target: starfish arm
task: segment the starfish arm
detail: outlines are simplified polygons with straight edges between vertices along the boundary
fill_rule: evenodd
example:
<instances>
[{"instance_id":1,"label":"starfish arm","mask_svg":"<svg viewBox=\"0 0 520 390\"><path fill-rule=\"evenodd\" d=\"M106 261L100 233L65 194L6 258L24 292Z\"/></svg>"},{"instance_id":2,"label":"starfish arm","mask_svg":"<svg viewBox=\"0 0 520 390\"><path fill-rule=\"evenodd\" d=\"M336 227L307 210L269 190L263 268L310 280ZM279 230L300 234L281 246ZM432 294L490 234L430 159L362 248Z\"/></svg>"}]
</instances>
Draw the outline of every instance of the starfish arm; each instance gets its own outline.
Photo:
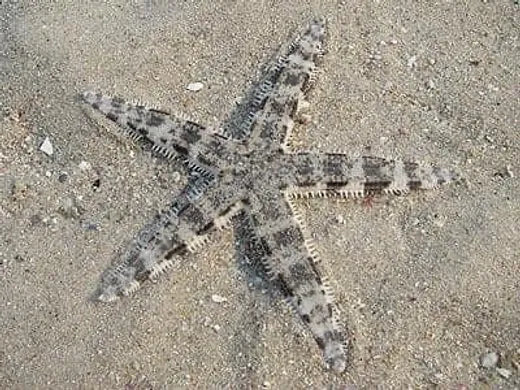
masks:
<instances>
[{"instance_id":1,"label":"starfish arm","mask_svg":"<svg viewBox=\"0 0 520 390\"><path fill-rule=\"evenodd\" d=\"M239 212L243 205L240 196L232 193L229 189L216 186L205 189L204 196L200 196L199 190L192 185L188 185L175 199L167 210L157 215L153 222L144 228L130 246L117 265L104 272L96 295L98 300L106 302L117 299L121 295L129 295L139 288L141 283L150 279L154 280L167 269L173 265L175 260L197 250L209 241L210 234L217 230L227 228L232 217Z\"/></svg>"},{"instance_id":2,"label":"starfish arm","mask_svg":"<svg viewBox=\"0 0 520 390\"><path fill-rule=\"evenodd\" d=\"M325 26L323 21L313 21L305 32L292 41L265 74L262 80L230 119L222 132L228 137L245 140L252 147L266 146L274 142L284 148L290 138L295 119L308 104L305 99L315 80L316 70L320 59L324 52L323 48L325 35Z\"/></svg>"},{"instance_id":3,"label":"starfish arm","mask_svg":"<svg viewBox=\"0 0 520 390\"><path fill-rule=\"evenodd\" d=\"M251 131L255 123L260 112L264 109L267 98L272 92L279 80L283 70L286 64L287 56L291 49L288 50L276 58L276 60L269 64L264 71L260 80L253 85L242 100L230 114L225 123L220 131L224 137L240 141L244 140L247 141L251 135Z\"/></svg>"},{"instance_id":4,"label":"starfish arm","mask_svg":"<svg viewBox=\"0 0 520 390\"><path fill-rule=\"evenodd\" d=\"M286 166L291 167L291 172L283 180L287 192L296 196L362 196L375 193L386 193L403 194L415 189L431 189L454 180L457 176L453 171L436 167L423 166L416 163L366 156L350 159L347 155L338 153L301 153L284 155Z\"/></svg>"},{"instance_id":5,"label":"starfish arm","mask_svg":"<svg viewBox=\"0 0 520 390\"><path fill-rule=\"evenodd\" d=\"M257 120L261 117L264 110L268 109L272 109L271 96L284 88L283 84L288 82L287 74L290 73L299 78L299 74L294 75L294 70L295 62L300 61L300 56L310 54L312 61L322 54L322 50L311 47L311 54L306 47L312 39L316 39L323 45L323 40L321 35L314 38L309 36L312 32L323 28L323 23L316 21L310 27L303 35L298 35L294 40L287 44L280 50L278 55L275 60L268 65L263 73L261 78L251 89L246 96L238 106L231 114L226 124L221 132L227 137L239 140L248 140L252 135L252 131ZM312 69L304 69L306 75L303 80L299 81L302 91L310 89L315 66L309 63L305 66Z\"/></svg>"},{"instance_id":6,"label":"starfish arm","mask_svg":"<svg viewBox=\"0 0 520 390\"><path fill-rule=\"evenodd\" d=\"M122 99L88 91L82 94L82 99L109 119L118 124L125 134L132 139L151 145L152 150L170 159L175 159L179 160L191 169L203 166L196 157L205 154L211 154L210 149L217 143L221 144L226 141L221 139L211 129L185 118L181 115L175 116L159 110L127 102Z\"/></svg>"},{"instance_id":7,"label":"starfish arm","mask_svg":"<svg viewBox=\"0 0 520 390\"><path fill-rule=\"evenodd\" d=\"M282 291L301 318L311 331L318 345L322 351L327 365L337 372L343 372L346 366L346 339L338 323L338 317L332 296L331 289L317 266L317 254L310 240L303 231L301 218L294 212L289 200L284 199L280 194L274 197L265 196L260 197L251 197L251 220L254 227L251 234L253 241L252 252L265 267L267 274L271 276L276 283L280 284Z\"/></svg>"}]
</instances>

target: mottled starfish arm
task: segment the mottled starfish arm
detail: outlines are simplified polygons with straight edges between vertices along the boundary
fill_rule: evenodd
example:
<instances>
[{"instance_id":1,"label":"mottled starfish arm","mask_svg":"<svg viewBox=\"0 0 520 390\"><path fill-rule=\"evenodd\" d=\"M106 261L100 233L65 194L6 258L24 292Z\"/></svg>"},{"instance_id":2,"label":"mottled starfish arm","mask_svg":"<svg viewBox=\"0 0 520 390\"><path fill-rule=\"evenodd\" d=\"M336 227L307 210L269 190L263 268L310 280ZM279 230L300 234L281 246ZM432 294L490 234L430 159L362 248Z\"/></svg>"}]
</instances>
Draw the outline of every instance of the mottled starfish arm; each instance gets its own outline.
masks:
<instances>
[{"instance_id":1,"label":"mottled starfish arm","mask_svg":"<svg viewBox=\"0 0 520 390\"><path fill-rule=\"evenodd\" d=\"M297 116L308 104L305 99L315 80L316 70L324 51L325 26L323 21L313 21L306 31L289 44L283 54L266 73L263 80L255 89L250 100L245 103L246 119L239 122L231 117L229 123L224 129L224 133L233 138L246 140L251 147L267 145L275 142L283 147L287 145ZM238 122L238 126L234 126L234 122Z\"/></svg>"},{"instance_id":2,"label":"mottled starfish arm","mask_svg":"<svg viewBox=\"0 0 520 390\"><path fill-rule=\"evenodd\" d=\"M82 94L83 100L109 119L118 124L127 136L134 140L139 140L151 144L152 150L170 159L178 159L192 169L194 164L199 165L204 164L197 164L197 155L204 152L204 145L211 143L220 142L215 135L213 130L183 117L171 115L163 111L127 102L122 99L88 91Z\"/></svg>"},{"instance_id":3,"label":"mottled starfish arm","mask_svg":"<svg viewBox=\"0 0 520 390\"><path fill-rule=\"evenodd\" d=\"M100 286L97 293L97 299L105 302L114 300L121 295L128 295L138 289L141 283L147 280L156 278L174 264L174 260L196 250L202 246L209 240L210 234L216 230L227 228L230 224L231 218L242 208L243 204L241 197L223 186L206 189L203 197L199 196L196 189L187 186L185 190L179 195L175 199L167 210L157 215L154 221L143 229L138 236L132 243L119 263L105 272L102 276Z\"/></svg>"},{"instance_id":4,"label":"mottled starfish arm","mask_svg":"<svg viewBox=\"0 0 520 390\"><path fill-rule=\"evenodd\" d=\"M279 119L282 123L278 129L273 129L272 134L263 134L264 137L270 137L284 143L289 136L294 120L293 116L305 106L304 96L308 92L315 80L316 68L323 53L325 27L323 21L314 21L304 33L299 35L282 49L279 56L268 66L261 79L252 89L246 97L232 113L222 131L225 136L233 139L242 140L252 143L256 138L256 142L263 141L258 139L261 131L255 124L259 122L260 128L265 120L272 121L271 112L275 109L274 114L278 111ZM292 107L286 112L279 107L288 104ZM282 128L284 124L288 125L286 129ZM270 142L267 138L262 142Z\"/></svg>"},{"instance_id":5,"label":"mottled starfish arm","mask_svg":"<svg viewBox=\"0 0 520 390\"><path fill-rule=\"evenodd\" d=\"M339 325L337 312L334 304L330 287L317 266L317 254L312 245L309 238L305 236L301 226L302 221L293 210L288 200L284 199L283 195L277 194L276 196L250 197L250 217L255 230L249 235L254 239L251 253L256 256L260 256L268 275L272 277L275 282L281 285L282 291L304 322L310 329L318 345L322 351L326 362L329 367L338 372L344 371L347 362L346 353L346 338Z\"/></svg>"},{"instance_id":6,"label":"mottled starfish arm","mask_svg":"<svg viewBox=\"0 0 520 390\"><path fill-rule=\"evenodd\" d=\"M286 191L295 196L362 196L375 193L390 193L401 194L417 189L430 189L454 180L456 176L454 172L440 168L420 165L416 163L366 156L350 159L347 155L338 153L327 153L321 154L311 153L285 154L285 164L291 172L285 177Z\"/></svg>"}]
</instances>

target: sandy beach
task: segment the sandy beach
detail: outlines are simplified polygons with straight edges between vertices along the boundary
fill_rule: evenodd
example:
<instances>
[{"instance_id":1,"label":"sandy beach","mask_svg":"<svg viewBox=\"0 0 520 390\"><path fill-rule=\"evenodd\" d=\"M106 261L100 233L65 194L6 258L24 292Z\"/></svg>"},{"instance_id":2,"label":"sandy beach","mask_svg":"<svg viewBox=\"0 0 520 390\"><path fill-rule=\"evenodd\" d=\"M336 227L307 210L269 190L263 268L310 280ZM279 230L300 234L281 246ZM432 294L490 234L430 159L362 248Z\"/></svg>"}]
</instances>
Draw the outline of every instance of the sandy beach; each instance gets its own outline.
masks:
<instances>
[{"instance_id":1,"label":"sandy beach","mask_svg":"<svg viewBox=\"0 0 520 390\"><path fill-rule=\"evenodd\" d=\"M150 389L172 388L417 389L520 389L520 5L513 0L427 1L119 1L108 2L0 1L0 387L7 389L55 388ZM295 129L294 147L401 158L456 169L464 180L432 191L370 199L310 199L297 203L322 259L323 272L330 278L342 319L350 337L349 365L342 375L327 371L315 341L300 319L292 313L277 290L238 256L232 229L217 234L209 244L154 283L147 283L135 295L107 305L91 300L102 272L114 262L139 230L181 190L186 181L185 172L139 148L119 133L116 127L81 103L78 95L88 89L155 105L168 111L185 113L202 123L217 127L258 78L263 66L315 17L325 17L328 29L327 52L310 99L312 121ZM203 86L196 92L186 87L195 81Z\"/></svg>"}]
</instances>

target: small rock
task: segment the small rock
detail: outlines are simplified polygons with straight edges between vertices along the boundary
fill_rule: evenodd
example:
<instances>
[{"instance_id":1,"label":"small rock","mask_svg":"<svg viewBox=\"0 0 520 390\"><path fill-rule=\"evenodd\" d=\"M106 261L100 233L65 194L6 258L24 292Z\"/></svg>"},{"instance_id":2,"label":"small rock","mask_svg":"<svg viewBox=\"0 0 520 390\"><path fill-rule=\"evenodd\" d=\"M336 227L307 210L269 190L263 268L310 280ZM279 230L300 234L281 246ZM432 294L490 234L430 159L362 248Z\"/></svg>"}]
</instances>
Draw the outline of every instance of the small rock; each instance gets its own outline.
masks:
<instances>
[{"instance_id":1,"label":"small rock","mask_svg":"<svg viewBox=\"0 0 520 390\"><path fill-rule=\"evenodd\" d=\"M490 352L485 354L480 357L480 362L481 366L487 369L493 368L497 365L499 358L498 354L495 352Z\"/></svg>"},{"instance_id":2,"label":"small rock","mask_svg":"<svg viewBox=\"0 0 520 390\"><path fill-rule=\"evenodd\" d=\"M345 220L343 216L341 215L337 215L336 218L335 217L337 223L341 224L345 224Z\"/></svg>"},{"instance_id":3,"label":"small rock","mask_svg":"<svg viewBox=\"0 0 520 390\"><path fill-rule=\"evenodd\" d=\"M81 171L86 171L90 169L91 168L91 164L85 161L81 161L78 166Z\"/></svg>"},{"instance_id":4,"label":"small rock","mask_svg":"<svg viewBox=\"0 0 520 390\"><path fill-rule=\"evenodd\" d=\"M512 374L510 370L503 368L497 368L497 373L502 377L506 379L508 379L511 375Z\"/></svg>"},{"instance_id":5,"label":"small rock","mask_svg":"<svg viewBox=\"0 0 520 390\"><path fill-rule=\"evenodd\" d=\"M508 165L505 167L500 171L495 173L494 175L503 179L510 178L514 178L514 173L512 170L512 169L511 165Z\"/></svg>"},{"instance_id":6,"label":"small rock","mask_svg":"<svg viewBox=\"0 0 520 390\"><path fill-rule=\"evenodd\" d=\"M415 68L417 64L417 58L414 54L414 56L412 56L408 59L407 64L408 68L411 69Z\"/></svg>"},{"instance_id":7,"label":"small rock","mask_svg":"<svg viewBox=\"0 0 520 390\"><path fill-rule=\"evenodd\" d=\"M82 226L85 230L90 231L98 231L99 229L99 224L96 223L86 222L82 224Z\"/></svg>"},{"instance_id":8,"label":"small rock","mask_svg":"<svg viewBox=\"0 0 520 390\"><path fill-rule=\"evenodd\" d=\"M175 183L178 183L181 179L181 174L177 171L173 173L172 181Z\"/></svg>"},{"instance_id":9,"label":"small rock","mask_svg":"<svg viewBox=\"0 0 520 390\"><path fill-rule=\"evenodd\" d=\"M195 92L199 91L204 87L203 83L199 82L194 82L189 84L188 84L186 88L187 90Z\"/></svg>"},{"instance_id":10,"label":"small rock","mask_svg":"<svg viewBox=\"0 0 520 390\"><path fill-rule=\"evenodd\" d=\"M270 388L271 385L270 382L266 381L265 380L262 384L263 387L266 388Z\"/></svg>"},{"instance_id":11,"label":"small rock","mask_svg":"<svg viewBox=\"0 0 520 390\"><path fill-rule=\"evenodd\" d=\"M46 137L40 147L40 150L49 156L53 155L53 146L51 142L50 141L49 137Z\"/></svg>"},{"instance_id":12,"label":"small rock","mask_svg":"<svg viewBox=\"0 0 520 390\"><path fill-rule=\"evenodd\" d=\"M96 191L99 189L101 183L100 178L98 178L93 181L92 186L93 190Z\"/></svg>"},{"instance_id":13,"label":"small rock","mask_svg":"<svg viewBox=\"0 0 520 390\"><path fill-rule=\"evenodd\" d=\"M511 165L507 165L505 169L505 172L508 177L513 178L514 178L514 175Z\"/></svg>"},{"instance_id":14,"label":"small rock","mask_svg":"<svg viewBox=\"0 0 520 390\"><path fill-rule=\"evenodd\" d=\"M68 174L65 172L61 172L58 177L58 181L61 183L63 183L67 181L68 179Z\"/></svg>"},{"instance_id":15,"label":"small rock","mask_svg":"<svg viewBox=\"0 0 520 390\"><path fill-rule=\"evenodd\" d=\"M216 294L213 294L211 297L212 301L216 303L222 303L227 301L227 298L221 296Z\"/></svg>"},{"instance_id":16,"label":"small rock","mask_svg":"<svg viewBox=\"0 0 520 390\"><path fill-rule=\"evenodd\" d=\"M221 327L219 325L215 325L211 328L215 329L213 330L218 333L220 331Z\"/></svg>"}]
</instances>

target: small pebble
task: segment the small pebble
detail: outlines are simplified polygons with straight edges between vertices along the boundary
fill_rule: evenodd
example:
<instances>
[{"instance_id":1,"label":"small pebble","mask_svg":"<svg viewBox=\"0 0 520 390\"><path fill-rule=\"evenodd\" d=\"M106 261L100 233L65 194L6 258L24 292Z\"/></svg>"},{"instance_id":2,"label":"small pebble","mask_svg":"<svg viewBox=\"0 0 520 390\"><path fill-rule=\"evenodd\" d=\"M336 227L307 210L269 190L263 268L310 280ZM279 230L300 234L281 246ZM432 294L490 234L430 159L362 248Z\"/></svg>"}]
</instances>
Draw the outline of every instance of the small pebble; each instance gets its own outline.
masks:
<instances>
[{"instance_id":1,"label":"small pebble","mask_svg":"<svg viewBox=\"0 0 520 390\"><path fill-rule=\"evenodd\" d=\"M78 166L79 167L81 171L86 171L90 169L91 168L91 164L85 161L81 161Z\"/></svg>"},{"instance_id":2,"label":"small pebble","mask_svg":"<svg viewBox=\"0 0 520 390\"><path fill-rule=\"evenodd\" d=\"M222 303L227 301L227 298L221 296L216 294L215 294L211 296L212 301L216 303Z\"/></svg>"},{"instance_id":3,"label":"small pebble","mask_svg":"<svg viewBox=\"0 0 520 390\"><path fill-rule=\"evenodd\" d=\"M502 170L495 173L494 175L503 179L510 178L514 178L514 173L512 170L511 164L506 166Z\"/></svg>"},{"instance_id":4,"label":"small pebble","mask_svg":"<svg viewBox=\"0 0 520 390\"><path fill-rule=\"evenodd\" d=\"M415 68L417 64L417 58L414 54L414 56L412 56L408 59L407 64L408 68L411 69Z\"/></svg>"},{"instance_id":5,"label":"small pebble","mask_svg":"<svg viewBox=\"0 0 520 390\"><path fill-rule=\"evenodd\" d=\"M68 174L65 172L61 172L58 177L58 181L61 183L63 183L67 181L68 179Z\"/></svg>"},{"instance_id":6,"label":"small pebble","mask_svg":"<svg viewBox=\"0 0 520 390\"><path fill-rule=\"evenodd\" d=\"M497 368L497 373L502 377L506 379L508 379L511 375L512 374L510 370L503 368Z\"/></svg>"},{"instance_id":7,"label":"small pebble","mask_svg":"<svg viewBox=\"0 0 520 390\"><path fill-rule=\"evenodd\" d=\"M40 150L49 156L53 155L53 146L51 142L50 141L49 137L46 137L40 147Z\"/></svg>"},{"instance_id":8,"label":"small pebble","mask_svg":"<svg viewBox=\"0 0 520 390\"><path fill-rule=\"evenodd\" d=\"M511 165L507 165L505 168L505 173L507 177L514 178L514 173L513 173Z\"/></svg>"},{"instance_id":9,"label":"small pebble","mask_svg":"<svg viewBox=\"0 0 520 390\"><path fill-rule=\"evenodd\" d=\"M345 220L343 216L341 215L337 215L336 218L336 222L340 224L345 224Z\"/></svg>"},{"instance_id":10,"label":"small pebble","mask_svg":"<svg viewBox=\"0 0 520 390\"><path fill-rule=\"evenodd\" d=\"M98 231L99 229L99 225L97 223L93 223L87 222L82 224L83 228L88 231Z\"/></svg>"},{"instance_id":11,"label":"small pebble","mask_svg":"<svg viewBox=\"0 0 520 390\"><path fill-rule=\"evenodd\" d=\"M498 354L495 352L490 352L485 354L480 357L480 362L481 366L487 369L493 368L497 365L499 358Z\"/></svg>"},{"instance_id":12,"label":"small pebble","mask_svg":"<svg viewBox=\"0 0 520 390\"><path fill-rule=\"evenodd\" d=\"M187 90L195 92L199 91L204 87L203 83L199 82L194 82L189 84L188 84L186 88Z\"/></svg>"}]
</instances>

